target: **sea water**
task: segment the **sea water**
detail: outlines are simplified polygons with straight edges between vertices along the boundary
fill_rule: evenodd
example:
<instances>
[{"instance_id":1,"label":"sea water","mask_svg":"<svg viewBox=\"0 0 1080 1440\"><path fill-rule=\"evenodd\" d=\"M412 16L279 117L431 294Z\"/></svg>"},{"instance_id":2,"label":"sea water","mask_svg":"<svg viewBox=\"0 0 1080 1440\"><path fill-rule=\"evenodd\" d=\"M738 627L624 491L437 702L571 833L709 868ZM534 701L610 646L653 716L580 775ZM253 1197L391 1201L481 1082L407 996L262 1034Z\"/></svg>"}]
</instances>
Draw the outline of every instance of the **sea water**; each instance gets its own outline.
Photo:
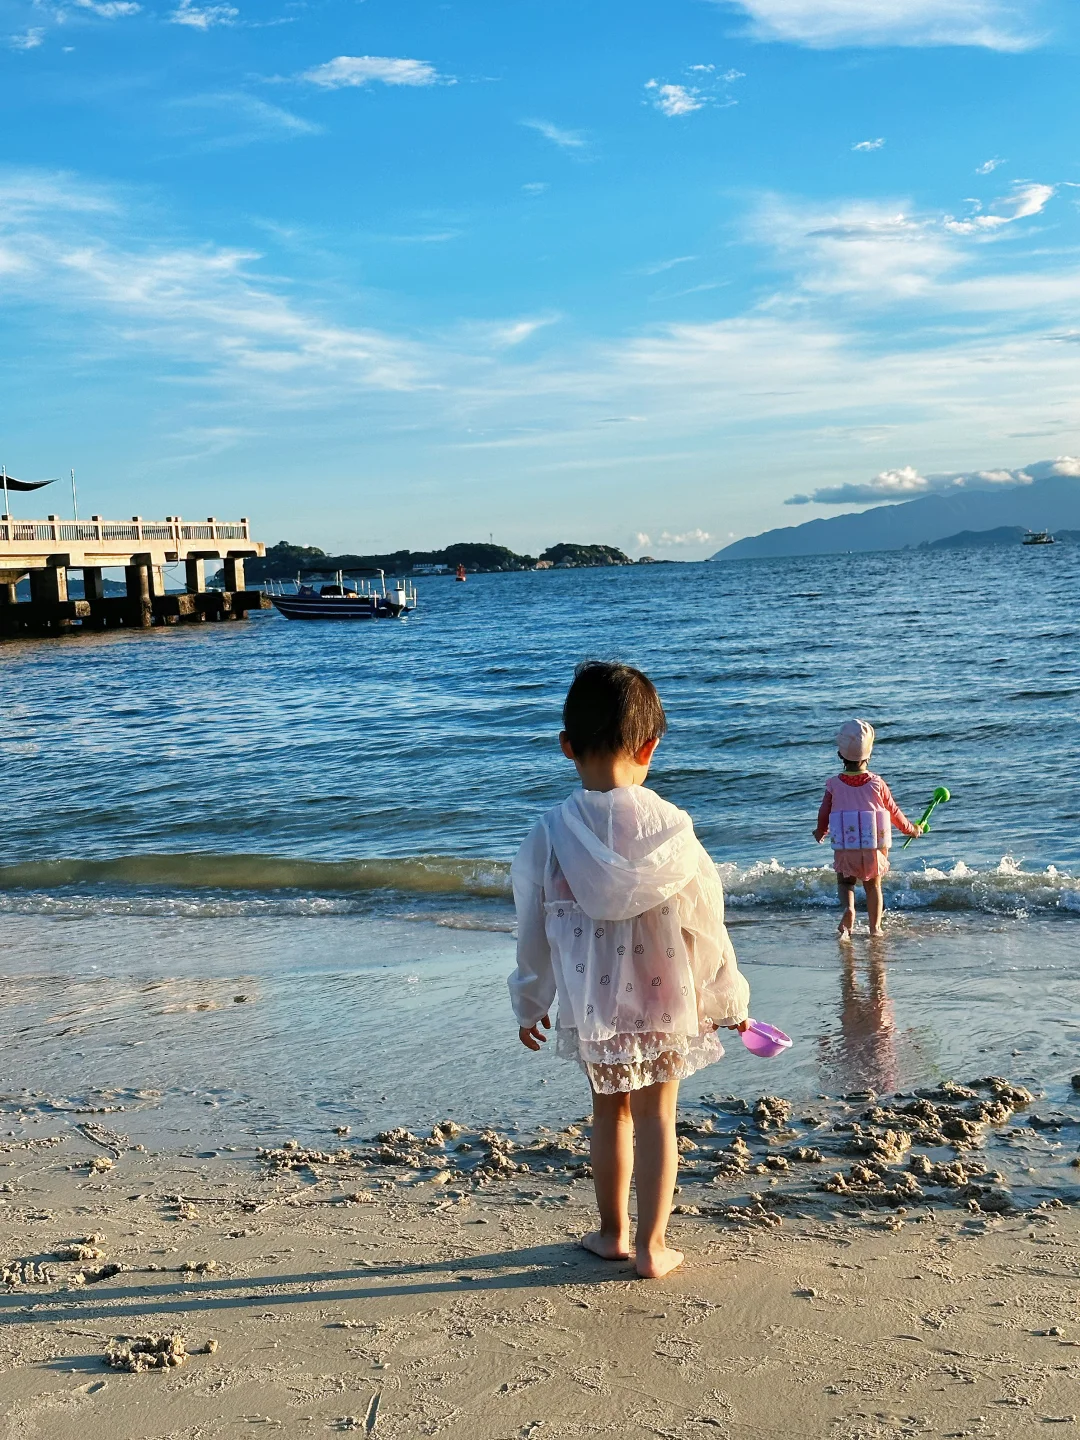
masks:
<instances>
[{"instance_id":1,"label":"sea water","mask_svg":"<svg viewBox=\"0 0 1080 1440\"><path fill-rule=\"evenodd\" d=\"M1080 906L1077 618L1080 549L1066 546L845 557L498 575L421 581L419 611L403 623L303 624L260 613L248 622L2 644L5 825L0 871L0 983L6 1041L0 1071L10 1112L57 1103L114 1103L171 1132L273 1134L455 1118L527 1125L567 1118L588 1106L574 1067L520 1050L503 983L514 957L507 865L534 816L566 795L575 777L558 750L559 707L575 662L592 655L638 663L656 679L671 722L649 782L690 813L724 875L734 942L754 989L753 1011L795 1036L794 1049L771 1063L750 1058L733 1037L728 1058L684 1088L797 1094L895 1088L995 1071L1036 1083L1067 1106L1080 1036L1080 991L1075 960ZM855 713L878 727L874 762L909 815L917 816L939 783L953 791L926 837L892 853L887 940L836 946L831 856L810 838L841 720Z\"/></svg>"}]
</instances>

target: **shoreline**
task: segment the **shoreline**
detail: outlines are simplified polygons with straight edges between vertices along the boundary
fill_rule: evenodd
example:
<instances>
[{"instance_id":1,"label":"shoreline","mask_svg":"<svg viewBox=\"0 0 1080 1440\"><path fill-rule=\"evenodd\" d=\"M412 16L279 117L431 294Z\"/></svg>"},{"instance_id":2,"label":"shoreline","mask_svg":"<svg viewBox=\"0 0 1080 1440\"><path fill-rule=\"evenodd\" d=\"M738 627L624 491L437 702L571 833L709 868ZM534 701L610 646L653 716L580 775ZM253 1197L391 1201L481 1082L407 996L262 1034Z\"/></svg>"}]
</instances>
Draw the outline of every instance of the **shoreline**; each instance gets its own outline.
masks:
<instances>
[{"instance_id":1,"label":"shoreline","mask_svg":"<svg viewBox=\"0 0 1080 1440\"><path fill-rule=\"evenodd\" d=\"M14 858L0 863L0 908L9 914L78 915L167 912L169 906L195 913L293 913L302 901L342 909L388 905L395 914L413 905L472 906L511 915L510 858L436 851L374 855L289 854L266 850L206 850L138 851L46 859ZM886 914L896 918L935 915L1021 921L1034 917L1080 918L1080 875L1057 864L1019 861L1007 853L975 859L914 856L895 865L885 878ZM787 859L740 860L714 846L728 910L739 916L759 913L816 914L837 909L835 870L824 857L788 854Z\"/></svg>"},{"instance_id":2,"label":"shoreline","mask_svg":"<svg viewBox=\"0 0 1080 1440\"><path fill-rule=\"evenodd\" d=\"M493 1125L518 1141L579 1117L590 1102L579 1068L548 1053L530 1056L519 1046L505 991L514 945L507 930L461 925L466 916L442 910L425 916L214 914L9 915L4 926L4 1017L8 1033L0 1075L0 1118L6 1128L76 1110L122 1113L134 1139L155 1148L275 1145L295 1134L319 1148L332 1147L337 1125L367 1135L404 1126L425 1132L447 1116L478 1131ZM899 918L885 940L837 946L830 917L732 916L732 936L753 993L753 1013L795 1037L791 1051L763 1062L729 1036L725 1058L682 1084L682 1105L731 1133L745 1116L709 1111L710 1096L731 1094L751 1106L762 1093L779 1094L832 1122L858 1110L845 1096L931 1090L948 1076L963 1081L994 1074L1037 1094L1036 1112L1080 1115L1080 1096L1070 1088L1080 1024L1076 1018L1072 930L1055 919L1015 922L922 915ZM1067 1140L1071 1130L1034 1132L1022 1117L1016 1122L1029 1146ZM991 1139L1009 1165L1020 1162L1023 1145ZM819 1143L808 1125L801 1144Z\"/></svg>"},{"instance_id":3,"label":"shoreline","mask_svg":"<svg viewBox=\"0 0 1080 1440\"><path fill-rule=\"evenodd\" d=\"M904 1147L895 1128L855 1118L834 1134L852 1171L878 1177L840 1190L822 1188L834 1166L791 1158L802 1136L767 1096L750 1113L739 1145L684 1115L679 1124L683 1169L671 1235L688 1262L664 1282L637 1281L628 1265L603 1263L575 1245L593 1213L582 1126L570 1126L526 1148L495 1132L458 1131L450 1122L426 1138L391 1131L365 1143L341 1135L337 1152L291 1143L258 1151L154 1154L126 1142L119 1114L0 1142L0 1370L0 1433L13 1439L165 1436L194 1440L263 1424L292 1436L350 1431L387 1438L442 1434L453 1440L621 1434L695 1440L744 1432L787 1436L797 1413L801 1433L818 1436L1009 1435L1018 1424L1076 1424L1079 1334L1080 1213L1057 1196L1000 1206L1002 1188L973 1173L986 1166L975 1134L958 1125L945 1148L966 1174L907 1183L923 1142ZM988 1091L981 1101L949 1092L906 1118L940 1131L965 1107L1020 1102ZM172 1364L140 1374L130 1340L171 1335ZM793 1171L820 1176L813 1186L789 1185ZM786 1171L765 1163L785 1155Z\"/></svg>"}]
</instances>

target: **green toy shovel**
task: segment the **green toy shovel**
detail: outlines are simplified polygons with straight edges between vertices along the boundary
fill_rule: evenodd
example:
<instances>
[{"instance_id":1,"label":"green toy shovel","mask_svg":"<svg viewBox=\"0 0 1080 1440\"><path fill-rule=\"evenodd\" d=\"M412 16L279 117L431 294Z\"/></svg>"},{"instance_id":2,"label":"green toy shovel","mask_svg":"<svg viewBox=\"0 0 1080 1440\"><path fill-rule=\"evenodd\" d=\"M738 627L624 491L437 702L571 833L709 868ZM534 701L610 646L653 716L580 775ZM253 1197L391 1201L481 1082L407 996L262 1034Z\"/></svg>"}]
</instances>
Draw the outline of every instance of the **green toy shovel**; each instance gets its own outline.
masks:
<instances>
[{"instance_id":1,"label":"green toy shovel","mask_svg":"<svg viewBox=\"0 0 1080 1440\"><path fill-rule=\"evenodd\" d=\"M924 834L929 831L928 821L934 810L938 804L948 802L951 798L950 791L945 787L941 786L934 789L931 801L918 822L921 826L925 827ZM903 848L907 848L917 836L912 835L906 840Z\"/></svg>"}]
</instances>

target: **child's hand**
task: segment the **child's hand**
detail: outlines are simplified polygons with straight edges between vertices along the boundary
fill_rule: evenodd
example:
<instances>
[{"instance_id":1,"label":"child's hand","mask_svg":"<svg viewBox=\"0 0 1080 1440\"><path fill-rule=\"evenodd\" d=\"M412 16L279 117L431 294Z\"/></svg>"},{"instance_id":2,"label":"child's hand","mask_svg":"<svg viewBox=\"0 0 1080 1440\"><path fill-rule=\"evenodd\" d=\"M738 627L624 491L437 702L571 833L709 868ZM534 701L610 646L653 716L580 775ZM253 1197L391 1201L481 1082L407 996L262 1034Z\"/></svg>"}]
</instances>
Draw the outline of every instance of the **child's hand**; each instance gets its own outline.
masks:
<instances>
[{"instance_id":1,"label":"child's hand","mask_svg":"<svg viewBox=\"0 0 1080 1440\"><path fill-rule=\"evenodd\" d=\"M816 830L811 833L813 838L816 843L821 844L824 837L818 834Z\"/></svg>"},{"instance_id":2,"label":"child's hand","mask_svg":"<svg viewBox=\"0 0 1080 1440\"><path fill-rule=\"evenodd\" d=\"M927 827L920 823L916 823L914 831L914 835L918 837L922 836L926 831Z\"/></svg>"},{"instance_id":3,"label":"child's hand","mask_svg":"<svg viewBox=\"0 0 1080 1440\"><path fill-rule=\"evenodd\" d=\"M538 1027L542 1025L547 1029L551 1029L549 1016L546 1014L531 1027L519 1027L519 1040L527 1048L533 1051L539 1051L542 1044L547 1043L547 1037L541 1033Z\"/></svg>"},{"instance_id":4,"label":"child's hand","mask_svg":"<svg viewBox=\"0 0 1080 1440\"><path fill-rule=\"evenodd\" d=\"M714 1024L714 1029L723 1028L741 1033L745 1031L749 1025L749 1020L745 1020L733 1025L729 1025L721 1026Z\"/></svg>"}]
</instances>

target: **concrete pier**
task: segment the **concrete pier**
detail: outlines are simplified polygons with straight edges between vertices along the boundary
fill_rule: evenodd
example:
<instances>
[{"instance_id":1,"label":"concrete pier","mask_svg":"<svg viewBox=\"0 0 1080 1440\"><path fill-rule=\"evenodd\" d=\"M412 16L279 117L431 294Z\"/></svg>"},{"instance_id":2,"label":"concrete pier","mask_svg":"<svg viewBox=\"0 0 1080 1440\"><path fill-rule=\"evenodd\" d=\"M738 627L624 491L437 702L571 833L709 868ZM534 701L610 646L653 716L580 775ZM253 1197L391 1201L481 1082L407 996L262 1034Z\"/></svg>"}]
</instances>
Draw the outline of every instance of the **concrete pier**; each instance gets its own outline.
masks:
<instances>
[{"instance_id":1,"label":"concrete pier","mask_svg":"<svg viewBox=\"0 0 1080 1440\"><path fill-rule=\"evenodd\" d=\"M258 590L245 590L244 561L265 555L265 544L252 540L248 520L188 522L176 516L160 521L108 521L97 515L86 522L65 521L54 515L43 520L22 521L3 514L0 518L0 636L65 634L116 627L149 628L154 625L242 619L249 610L270 608L270 601ZM127 593L122 596L105 596L102 569L123 567ZM185 592L165 593L165 566L185 564ZM207 590L204 564L209 560L223 563L225 589ZM69 596L68 571L82 570L84 599ZM15 585L29 575L31 600L18 602Z\"/></svg>"}]
</instances>

